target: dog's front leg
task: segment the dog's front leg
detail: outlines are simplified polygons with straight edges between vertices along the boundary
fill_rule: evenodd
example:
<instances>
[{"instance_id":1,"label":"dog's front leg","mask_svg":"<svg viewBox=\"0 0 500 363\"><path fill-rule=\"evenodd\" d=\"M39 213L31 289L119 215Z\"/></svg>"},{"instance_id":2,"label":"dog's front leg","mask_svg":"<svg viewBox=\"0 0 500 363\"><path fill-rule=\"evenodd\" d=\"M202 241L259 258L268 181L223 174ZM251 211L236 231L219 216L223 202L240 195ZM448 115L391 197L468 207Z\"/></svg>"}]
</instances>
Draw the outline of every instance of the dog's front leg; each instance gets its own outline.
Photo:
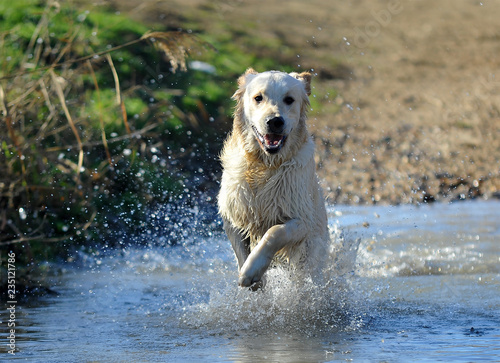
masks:
<instances>
[{"instance_id":1,"label":"dog's front leg","mask_svg":"<svg viewBox=\"0 0 500 363\"><path fill-rule=\"evenodd\" d=\"M261 280L262 276L268 268L275 254L287 245L298 243L306 237L306 229L303 223L299 220L294 219L289 221L284 224L276 225L270 228L265 234L254 249L253 249L240 270L239 285L245 287L249 286Z\"/></svg>"},{"instance_id":2,"label":"dog's front leg","mask_svg":"<svg viewBox=\"0 0 500 363\"><path fill-rule=\"evenodd\" d=\"M230 241L238 262L238 270L240 271L244 263L248 257L250 252L250 245L249 238L245 238L245 236L236 228L232 224L232 223L223 218L223 223L224 229Z\"/></svg>"}]
</instances>

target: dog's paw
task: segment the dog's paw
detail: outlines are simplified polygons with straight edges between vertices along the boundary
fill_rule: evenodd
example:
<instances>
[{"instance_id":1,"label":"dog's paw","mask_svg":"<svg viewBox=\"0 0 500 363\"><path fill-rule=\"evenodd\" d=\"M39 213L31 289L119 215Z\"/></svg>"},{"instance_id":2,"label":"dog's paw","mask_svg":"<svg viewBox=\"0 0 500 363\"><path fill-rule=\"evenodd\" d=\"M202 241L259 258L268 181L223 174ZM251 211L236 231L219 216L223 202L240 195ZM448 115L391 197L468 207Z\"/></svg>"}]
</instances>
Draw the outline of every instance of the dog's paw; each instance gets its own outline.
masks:
<instances>
[{"instance_id":1,"label":"dog's paw","mask_svg":"<svg viewBox=\"0 0 500 363\"><path fill-rule=\"evenodd\" d=\"M259 282L261 280L256 280L251 276L240 276L239 278L238 285L242 287L249 287Z\"/></svg>"},{"instance_id":2,"label":"dog's paw","mask_svg":"<svg viewBox=\"0 0 500 363\"><path fill-rule=\"evenodd\" d=\"M248 281L241 281L241 279L240 277L239 286L244 287L248 287L249 290L254 292L260 290L264 289L266 282L265 276L262 276L261 280L254 282L250 282L252 283L248 284ZM246 283L245 285L242 283Z\"/></svg>"},{"instance_id":3,"label":"dog's paw","mask_svg":"<svg viewBox=\"0 0 500 363\"><path fill-rule=\"evenodd\" d=\"M239 278L239 285L243 287L249 287L258 282L262 280L263 276L269 265L272 259L267 257L263 255L251 254L242 267Z\"/></svg>"},{"instance_id":4,"label":"dog's paw","mask_svg":"<svg viewBox=\"0 0 500 363\"><path fill-rule=\"evenodd\" d=\"M260 269L258 270L252 269L250 264L246 266L244 265L241 272L240 272L238 284L242 287L249 287L261 281L262 276L264 272L265 271Z\"/></svg>"},{"instance_id":5,"label":"dog's paw","mask_svg":"<svg viewBox=\"0 0 500 363\"><path fill-rule=\"evenodd\" d=\"M261 290L263 290L266 284L266 280L264 275L262 278L262 279L257 282L256 282L248 288L250 291L255 292Z\"/></svg>"}]
</instances>

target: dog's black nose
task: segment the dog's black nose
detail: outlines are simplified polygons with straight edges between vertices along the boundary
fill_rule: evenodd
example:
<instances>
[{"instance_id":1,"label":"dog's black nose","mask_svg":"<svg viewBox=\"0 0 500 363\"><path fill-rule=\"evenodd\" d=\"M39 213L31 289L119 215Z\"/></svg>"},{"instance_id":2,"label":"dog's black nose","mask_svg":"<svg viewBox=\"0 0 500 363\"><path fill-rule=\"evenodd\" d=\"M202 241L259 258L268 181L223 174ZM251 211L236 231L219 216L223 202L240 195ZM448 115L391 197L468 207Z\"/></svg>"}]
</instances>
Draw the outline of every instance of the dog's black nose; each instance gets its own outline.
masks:
<instances>
[{"instance_id":1,"label":"dog's black nose","mask_svg":"<svg viewBox=\"0 0 500 363\"><path fill-rule=\"evenodd\" d=\"M281 134L284 130L285 123L283 118L281 117L275 117L267 121L267 124L269 132L272 133Z\"/></svg>"}]
</instances>

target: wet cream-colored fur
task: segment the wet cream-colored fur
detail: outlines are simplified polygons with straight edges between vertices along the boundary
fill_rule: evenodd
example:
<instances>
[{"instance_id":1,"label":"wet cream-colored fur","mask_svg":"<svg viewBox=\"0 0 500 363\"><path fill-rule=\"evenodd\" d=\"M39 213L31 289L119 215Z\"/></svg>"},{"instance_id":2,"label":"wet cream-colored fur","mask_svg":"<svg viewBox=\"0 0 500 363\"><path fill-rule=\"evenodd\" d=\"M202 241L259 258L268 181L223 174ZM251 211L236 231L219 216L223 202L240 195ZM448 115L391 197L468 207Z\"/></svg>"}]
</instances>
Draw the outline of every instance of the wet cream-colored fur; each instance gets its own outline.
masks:
<instances>
[{"instance_id":1,"label":"wet cream-colored fur","mask_svg":"<svg viewBox=\"0 0 500 363\"><path fill-rule=\"evenodd\" d=\"M234 117L233 129L225 142L221 157L223 172L218 202L219 210L224 222L224 227L235 253L239 268L239 286L250 286L259 282L272 262L288 264L294 267L313 266L325 253L329 238L325 205L315 171L314 144L307 130L306 117L309 101L311 75L307 73L286 73L274 71L259 73L250 68L238 81L239 87L233 97L237 102Z\"/></svg>"}]
</instances>

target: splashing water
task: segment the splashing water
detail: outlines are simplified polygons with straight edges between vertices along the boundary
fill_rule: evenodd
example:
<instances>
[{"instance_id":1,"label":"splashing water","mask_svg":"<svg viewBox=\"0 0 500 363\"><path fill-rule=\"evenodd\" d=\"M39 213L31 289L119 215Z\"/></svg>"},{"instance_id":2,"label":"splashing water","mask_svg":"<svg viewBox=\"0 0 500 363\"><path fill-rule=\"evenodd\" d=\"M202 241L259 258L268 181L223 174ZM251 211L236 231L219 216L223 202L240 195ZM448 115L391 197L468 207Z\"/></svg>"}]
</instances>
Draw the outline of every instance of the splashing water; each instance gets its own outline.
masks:
<instances>
[{"instance_id":1,"label":"splashing water","mask_svg":"<svg viewBox=\"0 0 500 363\"><path fill-rule=\"evenodd\" d=\"M331 232L331 244L329 254L323 257L329 262L319 277L314 278L300 271L292 271L283 267L275 267L266 272L266 284L264 288L255 292L238 287L236 282L237 272L236 264L220 266L216 273L217 279L208 281L210 285L207 301L190 306L182 318L182 322L193 328L203 327L226 331L240 331L244 330L257 332L263 329L284 330L295 330L303 333L330 330L352 330L361 323L354 312L353 295L350 280L354 273L357 245L359 241L345 239L336 226ZM194 290L199 291L204 287L195 283Z\"/></svg>"},{"instance_id":2,"label":"splashing water","mask_svg":"<svg viewBox=\"0 0 500 363\"><path fill-rule=\"evenodd\" d=\"M473 202L430 206L368 207L341 207L329 211L331 234L330 252L323 257L329 262L319 278L312 279L307 273L279 268L268 269L266 286L255 293L237 286L237 264L229 242L211 213L200 213L199 209L188 210L186 215L172 216L172 207L154 211L150 232L136 239L144 242L117 250L79 252L71 266L61 266L62 273L52 277L51 288L59 293L28 303L18 302L16 319L17 353L12 359L39 361L72 361L77 353L81 361L239 361L244 362L277 361L283 362L356 360L369 361L478 361L498 357L500 342L500 224L500 206L498 202ZM178 227L166 229L162 227L167 213ZM202 214L203 222L193 222L189 216ZM214 230L199 228L185 229L194 226L214 226ZM0 320L7 321L4 311L0 311ZM174 244L167 238L171 235L176 235Z\"/></svg>"}]
</instances>

